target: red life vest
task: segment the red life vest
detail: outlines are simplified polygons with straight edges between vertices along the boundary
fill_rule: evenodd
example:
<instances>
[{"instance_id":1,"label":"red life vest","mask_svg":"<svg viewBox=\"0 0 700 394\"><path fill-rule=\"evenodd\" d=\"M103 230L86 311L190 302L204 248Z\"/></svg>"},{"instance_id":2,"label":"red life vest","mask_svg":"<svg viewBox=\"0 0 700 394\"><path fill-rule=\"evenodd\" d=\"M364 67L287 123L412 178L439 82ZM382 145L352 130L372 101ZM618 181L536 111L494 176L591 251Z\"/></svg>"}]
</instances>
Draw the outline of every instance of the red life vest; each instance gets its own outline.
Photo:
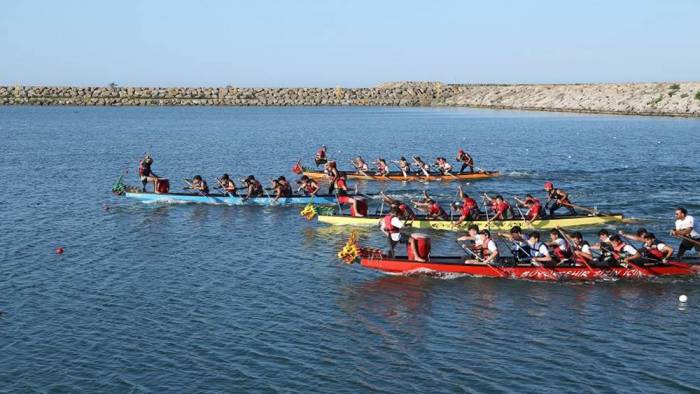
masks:
<instances>
[{"instance_id":1,"label":"red life vest","mask_svg":"<svg viewBox=\"0 0 700 394\"><path fill-rule=\"evenodd\" d=\"M628 245L626 243L622 242L621 242L618 247L613 246L615 245L611 245L613 248L612 255L614 259L619 260L623 259L627 253L622 250Z\"/></svg>"},{"instance_id":2,"label":"red life vest","mask_svg":"<svg viewBox=\"0 0 700 394\"><path fill-rule=\"evenodd\" d=\"M326 156L326 151L323 149L319 149L317 152L317 157L321 159L325 158Z\"/></svg>"},{"instance_id":3,"label":"red life vest","mask_svg":"<svg viewBox=\"0 0 700 394\"><path fill-rule=\"evenodd\" d=\"M336 181L336 188L343 190L346 190L347 188L346 182L344 178L338 178Z\"/></svg>"},{"instance_id":4,"label":"red life vest","mask_svg":"<svg viewBox=\"0 0 700 394\"><path fill-rule=\"evenodd\" d=\"M569 243L565 241L566 248L563 251L558 245L553 248L553 253L556 258L561 261L569 258L572 256L572 252Z\"/></svg>"},{"instance_id":5,"label":"red life vest","mask_svg":"<svg viewBox=\"0 0 700 394\"><path fill-rule=\"evenodd\" d=\"M659 240L654 240L651 246L649 247L645 247L645 249L647 256L660 261L664 259L665 255L662 251L658 249L658 244L660 244Z\"/></svg>"},{"instance_id":6,"label":"red life vest","mask_svg":"<svg viewBox=\"0 0 700 394\"><path fill-rule=\"evenodd\" d=\"M395 216L388 214L383 219L385 230L390 233L396 233L400 232L400 229L392 225L391 221Z\"/></svg>"},{"instance_id":7,"label":"red life vest","mask_svg":"<svg viewBox=\"0 0 700 394\"><path fill-rule=\"evenodd\" d=\"M482 258L485 259L489 257L491 253L488 248L488 245L491 240L492 239L485 239L480 247L480 250Z\"/></svg>"},{"instance_id":8,"label":"red life vest","mask_svg":"<svg viewBox=\"0 0 700 394\"><path fill-rule=\"evenodd\" d=\"M314 193L313 192L318 189L317 188L316 185L310 182L307 182L305 186L305 189L308 194Z\"/></svg>"}]
</instances>

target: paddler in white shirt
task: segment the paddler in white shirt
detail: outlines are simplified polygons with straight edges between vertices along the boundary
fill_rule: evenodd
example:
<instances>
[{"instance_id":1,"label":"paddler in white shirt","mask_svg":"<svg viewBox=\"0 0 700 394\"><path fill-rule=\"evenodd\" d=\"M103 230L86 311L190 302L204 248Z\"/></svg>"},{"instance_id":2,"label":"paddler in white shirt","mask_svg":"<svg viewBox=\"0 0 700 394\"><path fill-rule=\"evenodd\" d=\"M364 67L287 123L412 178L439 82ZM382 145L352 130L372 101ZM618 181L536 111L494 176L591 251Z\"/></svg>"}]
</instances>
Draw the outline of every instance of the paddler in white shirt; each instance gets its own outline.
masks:
<instances>
[{"instance_id":1,"label":"paddler in white shirt","mask_svg":"<svg viewBox=\"0 0 700 394\"><path fill-rule=\"evenodd\" d=\"M700 251L700 232L696 229L693 216L689 215L684 207L678 207L675 212L675 229L671 231L671 235L675 236L681 239L677 254L677 258L680 259L685 255L686 251L690 250L694 248Z\"/></svg>"}]
</instances>

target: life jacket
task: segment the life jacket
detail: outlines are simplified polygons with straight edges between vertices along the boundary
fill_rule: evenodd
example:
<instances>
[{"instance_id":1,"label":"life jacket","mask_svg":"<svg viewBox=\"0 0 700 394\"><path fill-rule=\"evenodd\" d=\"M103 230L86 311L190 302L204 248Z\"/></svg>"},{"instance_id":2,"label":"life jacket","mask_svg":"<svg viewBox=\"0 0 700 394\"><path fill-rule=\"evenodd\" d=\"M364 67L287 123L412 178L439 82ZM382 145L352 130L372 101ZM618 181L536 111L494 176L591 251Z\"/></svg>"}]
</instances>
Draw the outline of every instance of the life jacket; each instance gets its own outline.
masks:
<instances>
[{"instance_id":1,"label":"life jacket","mask_svg":"<svg viewBox=\"0 0 700 394\"><path fill-rule=\"evenodd\" d=\"M223 185L226 191L229 192L235 192L236 190L234 183L229 179L228 181L225 181Z\"/></svg>"},{"instance_id":2,"label":"life jacket","mask_svg":"<svg viewBox=\"0 0 700 394\"><path fill-rule=\"evenodd\" d=\"M542 242L538 242L533 246L529 247L529 250L528 250L530 257L534 258L537 257L544 257L544 255L539 251L542 246L546 246Z\"/></svg>"},{"instance_id":3,"label":"life jacket","mask_svg":"<svg viewBox=\"0 0 700 394\"><path fill-rule=\"evenodd\" d=\"M579 255L575 255L574 261L578 264L583 265L585 265L588 261L589 260ZM570 245L577 251L582 251L584 245L585 246L589 246L590 248L590 244L586 241L584 240L581 244L580 246Z\"/></svg>"},{"instance_id":4,"label":"life jacket","mask_svg":"<svg viewBox=\"0 0 700 394\"><path fill-rule=\"evenodd\" d=\"M481 256L484 260L485 259L489 257L491 253L488 248L488 244L493 240L489 238L489 240L485 239L480 246L480 250Z\"/></svg>"},{"instance_id":5,"label":"life jacket","mask_svg":"<svg viewBox=\"0 0 700 394\"><path fill-rule=\"evenodd\" d=\"M478 206L477 201L472 198L464 198L463 201L463 206L465 206L470 210L476 209Z\"/></svg>"},{"instance_id":6,"label":"life jacket","mask_svg":"<svg viewBox=\"0 0 700 394\"><path fill-rule=\"evenodd\" d=\"M386 231L390 233L396 233L400 232L400 229L392 225L392 219L396 216L389 214L384 216L383 220L384 226Z\"/></svg>"},{"instance_id":7,"label":"life jacket","mask_svg":"<svg viewBox=\"0 0 700 394\"><path fill-rule=\"evenodd\" d=\"M553 248L553 253L556 258L560 261L562 261L570 258L573 254L571 250L571 246L568 242L564 241L566 246L565 250L562 250L560 246L558 245Z\"/></svg>"},{"instance_id":8,"label":"life jacket","mask_svg":"<svg viewBox=\"0 0 700 394\"><path fill-rule=\"evenodd\" d=\"M661 242L655 239L652 243L652 245L648 247L645 246L644 250L645 254L644 252L645 257L648 257L660 261L664 259L665 257L664 253L660 250L659 251L658 246Z\"/></svg>"},{"instance_id":9,"label":"life jacket","mask_svg":"<svg viewBox=\"0 0 700 394\"><path fill-rule=\"evenodd\" d=\"M629 257L628 253L624 252L624 248L629 244L622 242L616 247L614 246L613 245L612 256L615 260L622 260L627 257Z\"/></svg>"},{"instance_id":10,"label":"life jacket","mask_svg":"<svg viewBox=\"0 0 700 394\"><path fill-rule=\"evenodd\" d=\"M252 180L250 184L252 187L252 191L251 196L255 196L262 195L263 193L263 189L262 185L259 181L255 180Z\"/></svg>"},{"instance_id":11,"label":"life jacket","mask_svg":"<svg viewBox=\"0 0 700 394\"><path fill-rule=\"evenodd\" d=\"M378 162L377 167L379 173L385 173L387 169L387 168L386 164L382 163L383 162Z\"/></svg>"},{"instance_id":12,"label":"life jacket","mask_svg":"<svg viewBox=\"0 0 700 394\"><path fill-rule=\"evenodd\" d=\"M316 189L315 184L311 183L312 182L307 182L305 186L305 190L308 194L312 194Z\"/></svg>"},{"instance_id":13,"label":"life jacket","mask_svg":"<svg viewBox=\"0 0 700 394\"><path fill-rule=\"evenodd\" d=\"M196 190L198 190L205 194L209 193L209 189L207 184L206 181L202 180L198 185L195 185L199 188Z\"/></svg>"},{"instance_id":14,"label":"life jacket","mask_svg":"<svg viewBox=\"0 0 700 394\"><path fill-rule=\"evenodd\" d=\"M340 190L345 190L347 189L347 185L345 179L343 178L338 178L335 183L336 188Z\"/></svg>"}]
</instances>

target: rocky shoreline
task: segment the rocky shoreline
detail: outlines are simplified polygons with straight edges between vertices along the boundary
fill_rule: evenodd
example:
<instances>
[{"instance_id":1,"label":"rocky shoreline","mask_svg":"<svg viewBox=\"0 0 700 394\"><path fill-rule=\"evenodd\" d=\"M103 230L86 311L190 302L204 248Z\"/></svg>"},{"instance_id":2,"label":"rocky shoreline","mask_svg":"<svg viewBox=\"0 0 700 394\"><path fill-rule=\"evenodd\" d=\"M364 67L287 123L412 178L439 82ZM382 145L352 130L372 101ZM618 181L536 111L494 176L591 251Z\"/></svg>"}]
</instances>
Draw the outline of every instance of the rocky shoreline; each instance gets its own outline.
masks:
<instances>
[{"instance_id":1,"label":"rocky shoreline","mask_svg":"<svg viewBox=\"0 0 700 394\"><path fill-rule=\"evenodd\" d=\"M114 85L106 87L54 87L32 86L0 86L0 105L81 106L397 106L410 107L425 106L472 107L502 109L642 115L700 117L700 82L600 84L534 84L510 85L446 84L435 82L396 82L369 88L262 88L208 87L191 88L183 87L164 88L152 87L123 87Z\"/></svg>"}]
</instances>

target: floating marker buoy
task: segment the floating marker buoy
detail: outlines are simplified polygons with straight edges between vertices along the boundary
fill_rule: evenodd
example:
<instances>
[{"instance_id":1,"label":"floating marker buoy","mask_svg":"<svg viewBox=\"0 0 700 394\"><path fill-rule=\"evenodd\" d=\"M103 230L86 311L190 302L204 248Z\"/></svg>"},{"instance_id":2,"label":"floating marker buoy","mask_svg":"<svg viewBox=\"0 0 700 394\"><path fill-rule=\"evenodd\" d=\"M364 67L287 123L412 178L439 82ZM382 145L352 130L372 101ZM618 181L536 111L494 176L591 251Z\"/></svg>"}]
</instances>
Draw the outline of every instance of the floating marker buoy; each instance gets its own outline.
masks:
<instances>
[{"instance_id":1,"label":"floating marker buoy","mask_svg":"<svg viewBox=\"0 0 700 394\"><path fill-rule=\"evenodd\" d=\"M55 249L55 253L60 255L64 253L64 248L62 247L58 247Z\"/></svg>"},{"instance_id":2,"label":"floating marker buoy","mask_svg":"<svg viewBox=\"0 0 700 394\"><path fill-rule=\"evenodd\" d=\"M680 295L678 299L679 299L679 301L683 303L687 302L688 298L686 295L682 294L683 295Z\"/></svg>"}]
</instances>

